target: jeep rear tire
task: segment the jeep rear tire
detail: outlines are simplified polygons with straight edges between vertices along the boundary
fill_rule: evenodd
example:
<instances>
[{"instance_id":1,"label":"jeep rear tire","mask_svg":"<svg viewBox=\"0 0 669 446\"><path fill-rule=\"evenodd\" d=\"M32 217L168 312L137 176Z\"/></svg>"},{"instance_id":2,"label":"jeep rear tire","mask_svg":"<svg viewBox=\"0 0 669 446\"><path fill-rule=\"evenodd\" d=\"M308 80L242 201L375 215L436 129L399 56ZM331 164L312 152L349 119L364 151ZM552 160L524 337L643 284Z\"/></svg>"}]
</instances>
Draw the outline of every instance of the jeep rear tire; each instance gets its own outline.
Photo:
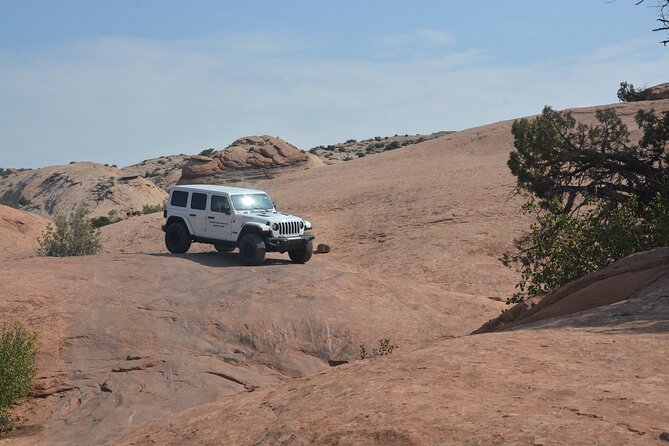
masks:
<instances>
[{"instance_id":1,"label":"jeep rear tire","mask_svg":"<svg viewBox=\"0 0 669 446\"><path fill-rule=\"evenodd\" d=\"M235 247L220 243L215 243L214 246L216 250L217 251L221 253L229 253L233 251L234 251Z\"/></svg>"},{"instance_id":2,"label":"jeep rear tire","mask_svg":"<svg viewBox=\"0 0 669 446\"><path fill-rule=\"evenodd\" d=\"M244 264L251 266L254 265L260 265L264 261L266 249L264 240L257 234L250 233L243 236L239 243L239 247L240 255Z\"/></svg>"},{"instance_id":3,"label":"jeep rear tire","mask_svg":"<svg viewBox=\"0 0 669 446\"><path fill-rule=\"evenodd\" d=\"M189 232L183 223L177 222L176 223L172 223L166 228L165 235L165 244L168 250L172 253L183 253L187 252L191 245L191 240Z\"/></svg>"},{"instance_id":4,"label":"jeep rear tire","mask_svg":"<svg viewBox=\"0 0 669 446\"><path fill-rule=\"evenodd\" d=\"M296 250L292 250L288 252L290 258L293 263L303 264L310 260L312 256L313 250L313 245L312 241L308 241L301 249Z\"/></svg>"}]
</instances>

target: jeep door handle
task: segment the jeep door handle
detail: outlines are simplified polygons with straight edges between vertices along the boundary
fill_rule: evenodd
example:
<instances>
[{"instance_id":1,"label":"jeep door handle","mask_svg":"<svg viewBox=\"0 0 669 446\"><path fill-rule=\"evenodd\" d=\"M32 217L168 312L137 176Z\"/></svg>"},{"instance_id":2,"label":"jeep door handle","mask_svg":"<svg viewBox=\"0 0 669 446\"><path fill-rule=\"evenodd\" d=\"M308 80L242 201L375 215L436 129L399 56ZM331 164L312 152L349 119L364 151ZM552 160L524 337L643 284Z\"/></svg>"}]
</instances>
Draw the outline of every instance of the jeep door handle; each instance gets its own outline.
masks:
<instances>
[{"instance_id":1,"label":"jeep door handle","mask_svg":"<svg viewBox=\"0 0 669 446\"><path fill-rule=\"evenodd\" d=\"M215 219L215 217L211 216L206 217L211 220Z\"/></svg>"},{"instance_id":2,"label":"jeep door handle","mask_svg":"<svg viewBox=\"0 0 669 446\"><path fill-rule=\"evenodd\" d=\"M194 217L198 216L195 214L189 214L189 216Z\"/></svg>"}]
</instances>

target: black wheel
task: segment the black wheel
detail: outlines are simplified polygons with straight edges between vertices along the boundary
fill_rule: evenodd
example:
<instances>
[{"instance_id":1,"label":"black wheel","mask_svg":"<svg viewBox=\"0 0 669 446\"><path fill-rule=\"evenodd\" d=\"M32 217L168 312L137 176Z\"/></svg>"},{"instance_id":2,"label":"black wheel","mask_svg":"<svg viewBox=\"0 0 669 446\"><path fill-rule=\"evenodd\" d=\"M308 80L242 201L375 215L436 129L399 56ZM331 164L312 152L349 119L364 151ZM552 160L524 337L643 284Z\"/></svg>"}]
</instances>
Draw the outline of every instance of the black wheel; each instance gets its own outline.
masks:
<instances>
[{"instance_id":1,"label":"black wheel","mask_svg":"<svg viewBox=\"0 0 669 446\"><path fill-rule=\"evenodd\" d=\"M305 244L303 248L296 250L292 250L288 252L290 258L292 262L297 263L303 264L310 260L312 256L313 250L313 243L310 241Z\"/></svg>"},{"instance_id":2,"label":"black wheel","mask_svg":"<svg viewBox=\"0 0 669 446\"><path fill-rule=\"evenodd\" d=\"M234 251L235 248L224 244L222 244L216 243L218 244L214 244L216 251L223 253L229 253L233 251Z\"/></svg>"},{"instance_id":3,"label":"black wheel","mask_svg":"<svg viewBox=\"0 0 669 446\"><path fill-rule=\"evenodd\" d=\"M165 237L165 243L168 250L172 253L183 253L187 252L191 245L191 240L187 228L181 223L172 223L166 228Z\"/></svg>"},{"instance_id":4,"label":"black wheel","mask_svg":"<svg viewBox=\"0 0 669 446\"><path fill-rule=\"evenodd\" d=\"M239 245L239 249L242 260L246 265L258 265L264 262L266 247L263 239L258 234L246 234L241 238Z\"/></svg>"}]
</instances>

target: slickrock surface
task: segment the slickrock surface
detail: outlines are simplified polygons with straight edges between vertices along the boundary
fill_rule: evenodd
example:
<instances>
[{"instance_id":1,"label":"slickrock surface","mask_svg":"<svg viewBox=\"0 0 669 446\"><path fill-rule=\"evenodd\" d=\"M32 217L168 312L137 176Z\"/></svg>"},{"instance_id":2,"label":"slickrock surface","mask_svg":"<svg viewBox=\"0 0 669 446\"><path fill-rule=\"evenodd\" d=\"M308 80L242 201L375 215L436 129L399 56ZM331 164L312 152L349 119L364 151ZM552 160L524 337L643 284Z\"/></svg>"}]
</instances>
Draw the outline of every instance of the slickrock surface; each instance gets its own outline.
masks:
<instances>
[{"instance_id":1,"label":"slickrock surface","mask_svg":"<svg viewBox=\"0 0 669 446\"><path fill-rule=\"evenodd\" d=\"M669 429L668 308L666 275L657 273L668 255L662 249L625 260L640 267L623 275L602 271L600 280L582 283L535 314L548 315L499 333L467 336L507 307L501 302L512 294L517 275L497 260L531 221L520 213L521 198L512 194L514 181L505 164L512 146L511 120L450 134L422 143L339 164L289 172L256 184L278 202L279 209L305 217L315 225L316 242L330 245L331 253L315 256L305 265L293 265L286 255L270 255L263 266L243 267L236 254L217 254L208 246L196 246L186 255L169 255L164 248L161 213L135 217L103 228L103 254L77 258L38 258L14 248L0 252L4 283L0 313L37 331L41 348L38 385L33 398L20 409L23 428L0 439L0 444L475 444L660 444L660 435ZM361 343L369 350L386 338L399 348L387 357L358 361ZM637 107L667 108L667 100L615 105L630 123ZM591 119L596 108L575 110L576 117ZM602 296L615 291L620 298Z\"/></svg>"},{"instance_id":2,"label":"slickrock surface","mask_svg":"<svg viewBox=\"0 0 669 446\"><path fill-rule=\"evenodd\" d=\"M0 205L0 251L5 251L7 252L22 249L35 249L38 239L49 223L48 219L37 215L21 211L4 205Z\"/></svg>"}]
</instances>

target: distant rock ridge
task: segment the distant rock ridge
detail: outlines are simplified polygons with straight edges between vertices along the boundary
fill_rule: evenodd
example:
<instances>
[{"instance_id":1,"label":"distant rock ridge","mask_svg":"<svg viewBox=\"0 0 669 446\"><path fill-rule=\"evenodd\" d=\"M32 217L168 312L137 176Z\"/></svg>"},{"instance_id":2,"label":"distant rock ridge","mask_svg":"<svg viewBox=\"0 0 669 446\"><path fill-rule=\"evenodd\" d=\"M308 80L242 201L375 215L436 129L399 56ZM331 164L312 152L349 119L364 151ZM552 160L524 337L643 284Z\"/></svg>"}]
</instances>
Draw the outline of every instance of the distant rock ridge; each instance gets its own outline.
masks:
<instances>
[{"instance_id":1,"label":"distant rock ridge","mask_svg":"<svg viewBox=\"0 0 669 446\"><path fill-rule=\"evenodd\" d=\"M646 88L640 91L636 99L631 102L643 101L660 100L665 99L669 99L669 83L663 83L657 85Z\"/></svg>"},{"instance_id":2,"label":"distant rock ridge","mask_svg":"<svg viewBox=\"0 0 669 446\"><path fill-rule=\"evenodd\" d=\"M163 156L144 160L138 163L121 168L122 172L127 175L135 175L143 177L152 182L162 189L168 191L171 187L175 185L181 176L181 170L189 156L184 154Z\"/></svg>"},{"instance_id":3,"label":"distant rock ridge","mask_svg":"<svg viewBox=\"0 0 669 446\"><path fill-rule=\"evenodd\" d=\"M163 204L167 196L166 192L150 181L137 175L128 174L116 168L90 162L80 162L62 166L52 166L19 172L0 180L0 201L50 218L62 212L70 213L80 206L88 208L91 217L110 216L121 219L133 214L141 214L145 205L158 206Z\"/></svg>"},{"instance_id":4,"label":"distant rock ridge","mask_svg":"<svg viewBox=\"0 0 669 446\"><path fill-rule=\"evenodd\" d=\"M283 172L314 167L322 164L317 157L302 151L293 145L279 138L265 135L261 136L250 136L239 138L224 150L216 152L212 157L202 156L195 156L188 158L182 168L182 174L178 184L211 183L228 183L251 182L263 179L274 178Z\"/></svg>"}]
</instances>

